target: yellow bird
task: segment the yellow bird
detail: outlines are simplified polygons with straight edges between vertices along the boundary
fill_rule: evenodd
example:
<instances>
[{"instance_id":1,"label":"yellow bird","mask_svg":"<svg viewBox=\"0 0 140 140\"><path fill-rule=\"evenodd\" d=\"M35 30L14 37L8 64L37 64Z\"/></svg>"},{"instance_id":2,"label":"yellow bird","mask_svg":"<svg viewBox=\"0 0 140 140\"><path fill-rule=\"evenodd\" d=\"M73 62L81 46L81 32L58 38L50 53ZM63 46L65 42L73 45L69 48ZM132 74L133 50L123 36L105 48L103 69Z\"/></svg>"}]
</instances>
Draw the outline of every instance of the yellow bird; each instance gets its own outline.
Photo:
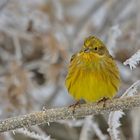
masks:
<instances>
[{"instance_id":1,"label":"yellow bird","mask_svg":"<svg viewBox=\"0 0 140 140\"><path fill-rule=\"evenodd\" d=\"M117 92L119 88L120 82L120 75L116 64L103 42L99 39L93 36L89 36L91 37L86 38L83 45L82 49L77 53L72 56L69 67L68 72L65 83L69 93L77 100L83 99L88 102L96 102L101 100L104 98L108 98L110 99L114 97Z\"/></svg>"}]
</instances>

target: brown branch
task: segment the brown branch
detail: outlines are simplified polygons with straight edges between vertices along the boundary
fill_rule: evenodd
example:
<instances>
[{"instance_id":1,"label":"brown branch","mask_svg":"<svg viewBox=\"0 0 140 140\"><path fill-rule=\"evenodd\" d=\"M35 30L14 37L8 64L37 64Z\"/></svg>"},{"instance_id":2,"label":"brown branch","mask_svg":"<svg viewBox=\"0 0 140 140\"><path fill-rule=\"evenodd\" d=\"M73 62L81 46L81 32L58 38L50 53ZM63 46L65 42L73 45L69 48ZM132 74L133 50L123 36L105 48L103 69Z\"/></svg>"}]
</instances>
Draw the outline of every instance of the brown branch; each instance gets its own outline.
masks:
<instances>
[{"instance_id":1,"label":"brown branch","mask_svg":"<svg viewBox=\"0 0 140 140\"><path fill-rule=\"evenodd\" d=\"M91 103L84 104L79 107L78 106L75 110L75 112L73 115L73 108L69 108L67 107L51 109L36 112L25 115L23 115L15 117L0 121L0 132L8 131L9 130L13 130L18 128L27 127L33 125L38 125L43 124L49 122L54 122L60 120L65 120L69 119L78 118L84 117L88 115L94 115L102 113L102 114L111 112L112 111L128 109L131 109L135 107L140 107L140 96L132 96L134 97L129 97L113 99L114 100L107 101L105 107L103 107L103 104L99 104Z\"/></svg>"}]
</instances>

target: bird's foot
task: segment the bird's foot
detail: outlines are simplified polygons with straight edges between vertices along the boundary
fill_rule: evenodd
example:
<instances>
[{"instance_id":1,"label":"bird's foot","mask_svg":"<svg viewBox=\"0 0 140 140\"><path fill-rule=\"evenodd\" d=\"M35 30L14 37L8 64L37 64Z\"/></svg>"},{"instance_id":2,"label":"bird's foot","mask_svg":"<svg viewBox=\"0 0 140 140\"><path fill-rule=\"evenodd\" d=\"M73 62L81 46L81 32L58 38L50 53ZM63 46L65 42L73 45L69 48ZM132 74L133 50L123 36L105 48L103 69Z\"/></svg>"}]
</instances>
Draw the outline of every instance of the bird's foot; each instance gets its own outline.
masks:
<instances>
[{"instance_id":1,"label":"bird's foot","mask_svg":"<svg viewBox=\"0 0 140 140\"><path fill-rule=\"evenodd\" d=\"M102 99L97 102L97 106L98 105L101 103L103 103L103 107L107 106L106 105L106 101L110 99L109 98L103 97Z\"/></svg>"},{"instance_id":2,"label":"bird's foot","mask_svg":"<svg viewBox=\"0 0 140 140\"><path fill-rule=\"evenodd\" d=\"M77 102L69 106L69 108L73 108L73 111L72 111L74 115L76 107L80 107L80 100L77 101Z\"/></svg>"}]
</instances>

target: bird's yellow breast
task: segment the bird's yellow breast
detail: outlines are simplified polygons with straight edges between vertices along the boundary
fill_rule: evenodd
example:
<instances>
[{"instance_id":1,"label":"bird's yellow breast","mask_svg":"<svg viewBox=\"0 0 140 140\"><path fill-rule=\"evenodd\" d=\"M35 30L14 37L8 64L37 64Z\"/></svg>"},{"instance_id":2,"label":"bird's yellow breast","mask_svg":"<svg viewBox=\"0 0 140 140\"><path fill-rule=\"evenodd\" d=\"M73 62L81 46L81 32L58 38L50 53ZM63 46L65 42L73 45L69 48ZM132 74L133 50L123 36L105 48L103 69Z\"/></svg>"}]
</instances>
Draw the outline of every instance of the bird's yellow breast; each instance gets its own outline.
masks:
<instances>
[{"instance_id":1,"label":"bird's yellow breast","mask_svg":"<svg viewBox=\"0 0 140 140\"><path fill-rule=\"evenodd\" d=\"M95 55L88 53L90 54L77 54L70 64L68 74L66 78L66 86L69 92L75 99L80 100L78 99L83 99L87 101L93 102L98 101L104 97L112 98L116 93L118 90L120 82L120 79L118 69L113 59L106 56L99 57Z\"/></svg>"}]
</instances>

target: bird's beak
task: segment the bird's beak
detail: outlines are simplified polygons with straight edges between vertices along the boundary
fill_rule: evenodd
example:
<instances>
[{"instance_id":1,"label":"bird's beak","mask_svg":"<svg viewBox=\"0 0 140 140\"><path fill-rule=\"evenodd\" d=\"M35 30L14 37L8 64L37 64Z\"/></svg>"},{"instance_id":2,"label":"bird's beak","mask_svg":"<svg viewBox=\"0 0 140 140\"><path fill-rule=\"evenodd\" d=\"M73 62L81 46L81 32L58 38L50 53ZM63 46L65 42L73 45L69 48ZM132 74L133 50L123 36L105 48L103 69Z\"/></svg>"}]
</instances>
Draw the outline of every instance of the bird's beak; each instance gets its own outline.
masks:
<instances>
[{"instance_id":1,"label":"bird's beak","mask_svg":"<svg viewBox=\"0 0 140 140\"><path fill-rule=\"evenodd\" d=\"M89 53L90 51L90 49L89 48L85 48L84 51L85 53Z\"/></svg>"}]
</instances>

